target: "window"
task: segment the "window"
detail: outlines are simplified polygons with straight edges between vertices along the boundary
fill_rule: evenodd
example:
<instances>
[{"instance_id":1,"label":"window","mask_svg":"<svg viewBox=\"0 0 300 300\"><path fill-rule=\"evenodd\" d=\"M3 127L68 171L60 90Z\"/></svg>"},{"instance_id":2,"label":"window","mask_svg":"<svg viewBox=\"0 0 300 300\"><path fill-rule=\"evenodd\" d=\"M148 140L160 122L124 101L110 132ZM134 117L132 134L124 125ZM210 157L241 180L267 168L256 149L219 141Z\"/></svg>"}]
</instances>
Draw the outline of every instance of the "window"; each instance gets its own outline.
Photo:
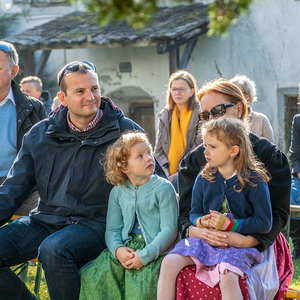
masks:
<instances>
[{"instance_id":1,"label":"window","mask_svg":"<svg viewBox=\"0 0 300 300\"><path fill-rule=\"evenodd\" d=\"M300 113L300 105L298 105L298 100L299 102L298 95L285 95L285 110L286 108L285 115L285 142L287 146L287 148L289 148L291 140L291 130L293 118L296 114Z\"/></svg>"}]
</instances>

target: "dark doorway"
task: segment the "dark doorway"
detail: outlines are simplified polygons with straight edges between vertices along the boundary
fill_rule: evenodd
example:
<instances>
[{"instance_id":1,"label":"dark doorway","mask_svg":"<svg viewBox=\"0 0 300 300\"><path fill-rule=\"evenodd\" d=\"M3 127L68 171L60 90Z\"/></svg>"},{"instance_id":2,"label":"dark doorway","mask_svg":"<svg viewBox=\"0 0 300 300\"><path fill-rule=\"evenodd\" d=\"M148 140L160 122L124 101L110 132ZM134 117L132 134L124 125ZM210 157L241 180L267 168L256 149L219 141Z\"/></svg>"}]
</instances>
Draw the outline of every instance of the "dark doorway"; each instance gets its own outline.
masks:
<instances>
[{"instance_id":1,"label":"dark doorway","mask_svg":"<svg viewBox=\"0 0 300 300\"><path fill-rule=\"evenodd\" d=\"M147 134L150 141L154 149L155 143L155 132L154 117L154 113L153 102L134 102L130 104L129 111L130 116L129 117L143 128Z\"/></svg>"}]
</instances>

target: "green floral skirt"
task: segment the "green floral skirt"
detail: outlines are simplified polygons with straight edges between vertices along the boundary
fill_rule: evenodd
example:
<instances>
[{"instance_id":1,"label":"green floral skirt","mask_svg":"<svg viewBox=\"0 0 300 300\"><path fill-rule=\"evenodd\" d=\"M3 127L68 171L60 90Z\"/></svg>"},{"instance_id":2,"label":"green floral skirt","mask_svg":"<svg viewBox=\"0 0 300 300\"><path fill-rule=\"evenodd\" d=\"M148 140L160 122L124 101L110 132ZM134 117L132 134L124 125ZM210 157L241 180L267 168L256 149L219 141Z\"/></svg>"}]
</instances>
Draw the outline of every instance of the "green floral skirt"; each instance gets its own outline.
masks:
<instances>
[{"instance_id":1,"label":"green floral skirt","mask_svg":"<svg viewBox=\"0 0 300 300\"><path fill-rule=\"evenodd\" d=\"M93 262L81 271L81 288L79 300L155 300L157 292L157 285L161 263L164 256L161 256L139 270L131 269L125 269L119 261L112 255L108 249L105 249ZM146 244L142 236L138 234L132 234L133 239L127 243L127 247L131 248L135 250L142 249L146 246Z\"/></svg>"}]
</instances>

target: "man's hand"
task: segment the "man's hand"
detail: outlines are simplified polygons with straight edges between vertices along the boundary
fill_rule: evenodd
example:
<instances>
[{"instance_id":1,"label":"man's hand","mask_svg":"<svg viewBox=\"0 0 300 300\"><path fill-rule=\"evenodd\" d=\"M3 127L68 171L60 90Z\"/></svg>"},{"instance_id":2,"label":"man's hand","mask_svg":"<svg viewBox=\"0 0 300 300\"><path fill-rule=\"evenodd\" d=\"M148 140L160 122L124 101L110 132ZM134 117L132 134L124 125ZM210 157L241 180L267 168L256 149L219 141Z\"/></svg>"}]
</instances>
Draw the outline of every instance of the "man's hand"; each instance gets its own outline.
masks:
<instances>
[{"instance_id":1,"label":"man's hand","mask_svg":"<svg viewBox=\"0 0 300 300\"><path fill-rule=\"evenodd\" d=\"M126 247L118 247L116 251L116 256L117 258L125 268L128 268L126 264L126 262L133 258L134 258L134 250L130 248Z\"/></svg>"},{"instance_id":2,"label":"man's hand","mask_svg":"<svg viewBox=\"0 0 300 300\"><path fill-rule=\"evenodd\" d=\"M125 263L127 269L134 269L138 270L140 269L144 266L136 252L131 253L134 254L134 258L133 258L129 260Z\"/></svg>"}]
</instances>

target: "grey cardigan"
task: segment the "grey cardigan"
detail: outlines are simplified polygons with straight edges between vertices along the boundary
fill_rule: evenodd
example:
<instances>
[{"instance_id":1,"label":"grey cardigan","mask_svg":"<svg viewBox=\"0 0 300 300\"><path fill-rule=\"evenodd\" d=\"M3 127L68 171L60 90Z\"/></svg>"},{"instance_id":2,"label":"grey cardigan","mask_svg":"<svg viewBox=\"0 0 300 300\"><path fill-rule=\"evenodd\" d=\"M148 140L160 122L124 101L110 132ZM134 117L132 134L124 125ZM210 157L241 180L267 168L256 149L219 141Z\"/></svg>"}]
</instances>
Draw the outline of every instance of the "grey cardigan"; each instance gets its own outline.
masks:
<instances>
[{"instance_id":1,"label":"grey cardigan","mask_svg":"<svg viewBox=\"0 0 300 300\"><path fill-rule=\"evenodd\" d=\"M249 119L250 127L251 132L252 132L259 136L266 138L273 143L274 143L274 135L272 127L269 120L266 115L263 114L258 112L253 111L251 107L249 106L248 105L249 110L249 114L248 119Z\"/></svg>"},{"instance_id":2,"label":"grey cardigan","mask_svg":"<svg viewBox=\"0 0 300 300\"><path fill-rule=\"evenodd\" d=\"M168 157L170 145L170 128L172 116L172 111L168 110L164 108L158 115L159 122L158 127L157 140L155 148L155 156L160 164L163 166L164 164L168 163ZM186 146L182 155L181 159L188 153L202 143L202 139L200 133L201 122L199 122L198 115L200 111L200 104L197 102L194 107L190 122L187 130L186 141Z\"/></svg>"}]
</instances>

